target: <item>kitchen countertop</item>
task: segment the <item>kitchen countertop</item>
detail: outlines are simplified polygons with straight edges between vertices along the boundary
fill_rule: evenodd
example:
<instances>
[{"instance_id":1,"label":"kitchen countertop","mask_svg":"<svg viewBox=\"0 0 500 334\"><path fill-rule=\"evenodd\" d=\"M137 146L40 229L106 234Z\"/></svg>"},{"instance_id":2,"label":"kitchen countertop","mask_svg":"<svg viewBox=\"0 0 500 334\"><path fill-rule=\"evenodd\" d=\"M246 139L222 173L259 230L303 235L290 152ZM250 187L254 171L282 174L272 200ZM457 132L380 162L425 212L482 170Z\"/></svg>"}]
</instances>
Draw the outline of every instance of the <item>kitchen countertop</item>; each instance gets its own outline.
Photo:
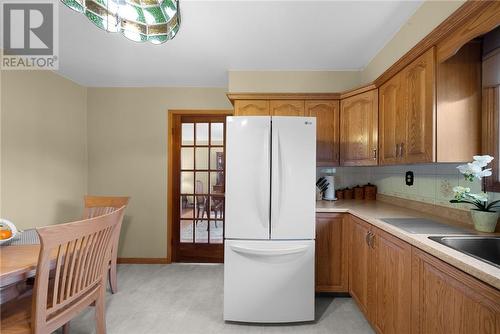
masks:
<instances>
[{"instance_id":1,"label":"kitchen countertop","mask_svg":"<svg viewBox=\"0 0 500 334\"><path fill-rule=\"evenodd\" d=\"M438 222L460 227L468 230L474 234L481 234L473 230L472 226L428 214L424 212L405 208L380 201L344 200L337 201L318 201L316 204L316 213L349 213L379 228L440 259L490 285L500 290L500 269L494 266L428 239L429 235L436 236L440 234L412 234L382 221L381 219L388 218L424 218L431 219Z\"/></svg>"}]
</instances>

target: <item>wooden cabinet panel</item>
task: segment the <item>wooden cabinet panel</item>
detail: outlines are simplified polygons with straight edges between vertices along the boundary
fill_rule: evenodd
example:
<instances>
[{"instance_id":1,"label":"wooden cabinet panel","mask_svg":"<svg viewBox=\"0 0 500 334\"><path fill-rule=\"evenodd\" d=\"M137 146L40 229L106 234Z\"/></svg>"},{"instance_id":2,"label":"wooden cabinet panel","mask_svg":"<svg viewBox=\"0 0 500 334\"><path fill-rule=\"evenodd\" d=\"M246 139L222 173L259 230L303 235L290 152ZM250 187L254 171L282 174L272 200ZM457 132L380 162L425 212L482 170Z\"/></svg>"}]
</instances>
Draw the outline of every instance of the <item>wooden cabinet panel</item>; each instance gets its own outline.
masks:
<instances>
[{"instance_id":1,"label":"wooden cabinet panel","mask_svg":"<svg viewBox=\"0 0 500 334\"><path fill-rule=\"evenodd\" d=\"M465 45L453 56L444 62L437 65L437 95L436 130L437 134L436 157L436 162L454 162L469 161L473 155L481 155L481 111L482 67L482 44L478 41L474 41Z\"/></svg>"},{"instance_id":2,"label":"wooden cabinet panel","mask_svg":"<svg viewBox=\"0 0 500 334\"><path fill-rule=\"evenodd\" d=\"M340 116L340 165L347 166L364 166L377 165L378 137L378 92L376 89L341 100Z\"/></svg>"},{"instance_id":3,"label":"wooden cabinet panel","mask_svg":"<svg viewBox=\"0 0 500 334\"><path fill-rule=\"evenodd\" d=\"M407 243L379 229L374 229L375 236L372 241L373 253L373 263L375 267L375 274L373 278L375 280L373 297L370 305L373 324L380 333L389 334L399 334L410 333L411 307L411 246Z\"/></svg>"},{"instance_id":4,"label":"wooden cabinet panel","mask_svg":"<svg viewBox=\"0 0 500 334\"><path fill-rule=\"evenodd\" d=\"M317 166L337 166L339 163L339 100L318 100L316 101L306 101L305 106L305 115L307 116L316 117L317 127L317 131L316 135L317 139Z\"/></svg>"},{"instance_id":5,"label":"wooden cabinet panel","mask_svg":"<svg viewBox=\"0 0 500 334\"><path fill-rule=\"evenodd\" d=\"M234 111L235 109L234 116L270 116L269 101L267 100L236 100L234 104Z\"/></svg>"},{"instance_id":6,"label":"wooden cabinet panel","mask_svg":"<svg viewBox=\"0 0 500 334\"><path fill-rule=\"evenodd\" d=\"M396 164L401 163L400 150L400 144L405 141L406 133L406 118L402 103L401 74L397 74L379 88L379 163L382 165Z\"/></svg>"},{"instance_id":7,"label":"wooden cabinet panel","mask_svg":"<svg viewBox=\"0 0 500 334\"><path fill-rule=\"evenodd\" d=\"M316 292L348 292L348 288L347 235L346 231L347 223L344 214L330 214L320 213L316 215L316 263L315 270Z\"/></svg>"},{"instance_id":8,"label":"wooden cabinet panel","mask_svg":"<svg viewBox=\"0 0 500 334\"><path fill-rule=\"evenodd\" d=\"M435 117L435 48L431 48L388 81L379 88L379 144L380 156L379 161L381 165L415 163L431 162L435 161L435 135L434 131Z\"/></svg>"},{"instance_id":9,"label":"wooden cabinet panel","mask_svg":"<svg viewBox=\"0 0 500 334\"><path fill-rule=\"evenodd\" d=\"M270 114L273 116L304 116L304 112L305 104L303 100L270 100Z\"/></svg>"},{"instance_id":10,"label":"wooden cabinet panel","mask_svg":"<svg viewBox=\"0 0 500 334\"><path fill-rule=\"evenodd\" d=\"M367 242L370 229L370 225L359 219L351 215L350 220L349 265L349 292L365 315L369 318L368 309L370 290L369 286L372 278L371 276L370 255L371 252Z\"/></svg>"},{"instance_id":11,"label":"wooden cabinet panel","mask_svg":"<svg viewBox=\"0 0 500 334\"><path fill-rule=\"evenodd\" d=\"M495 333L500 333L500 292L436 258L413 247L412 252L412 334L429 334L454 333L461 334L472 333L476 334Z\"/></svg>"},{"instance_id":12,"label":"wooden cabinet panel","mask_svg":"<svg viewBox=\"0 0 500 334\"><path fill-rule=\"evenodd\" d=\"M404 163L411 163L432 162L436 159L434 155L435 151L434 119L435 113L435 48L431 48L404 69L401 74L402 95L403 95L406 120L406 140L402 143L401 153Z\"/></svg>"}]
</instances>

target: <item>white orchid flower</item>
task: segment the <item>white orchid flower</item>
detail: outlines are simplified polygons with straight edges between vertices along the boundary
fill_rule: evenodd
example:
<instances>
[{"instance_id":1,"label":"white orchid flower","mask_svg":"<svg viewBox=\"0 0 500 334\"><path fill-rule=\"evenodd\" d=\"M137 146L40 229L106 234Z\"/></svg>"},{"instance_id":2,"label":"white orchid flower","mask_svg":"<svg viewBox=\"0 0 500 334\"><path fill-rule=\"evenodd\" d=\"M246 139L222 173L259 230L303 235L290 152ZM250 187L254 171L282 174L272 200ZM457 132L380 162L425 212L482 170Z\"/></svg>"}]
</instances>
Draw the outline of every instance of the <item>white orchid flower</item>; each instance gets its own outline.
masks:
<instances>
[{"instance_id":1,"label":"white orchid flower","mask_svg":"<svg viewBox=\"0 0 500 334\"><path fill-rule=\"evenodd\" d=\"M471 189L467 187L460 186L456 186L453 188L454 194L454 196L456 200L461 200L465 198L468 193L470 193Z\"/></svg>"},{"instance_id":2,"label":"white orchid flower","mask_svg":"<svg viewBox=\"0 0 500 334\"><path fill-rule=\"evenodd\" d=\"M485 169L480 172L476 174L474 174L475 177L479 179L481 179L483 177L487 177L492 175L492 173L491 168L487 168L489 169Z\"/></svg>"},{"instance_id":3,"label":"white orchid flower","mask_svg":"<svg viewBox=\"0 0 500 334\"><path fill-rule=\"evenodd\" d=\"M478 163L481 167L485 167L490 163L491 163L494 158L488 155L482 155L480 156L475 156L473 157L474 161Z\"/></svg>"},{"instance_id":4,"label":"white orchid flower","mask_svg":"<svg viewBox=\"0 0 500 334\"><path fill-rule=\"evenodd\" d=\"M458 166L457 168L460 172L460 173L464 175L466 180L471 181L473 181L474 177L480 178L479 175L480 175L482 171L482 167L481 167L479 162L474 161L474 162L463 165Z\"/></svg>"},{"instance_id":5,"label":"white orchid flower","mask_svg":"<svg viewBox=\"0 0 500 334\"><path fill-rule=\"evenodd\" d=\"M457 193L468 193L472 190L468 187L459 186L455 186L453 189L454 192Z\"/></svg>"},{"instance_id":6,"label":"white orchid flower","mask_svg":"<svg viewBox=\"0 0 500 334\"><path fill-rule=\"evenodd\" d=\"M487 202L488 200L488 195L485 193L474 194L472 193L468 193L467 196L476 200L483 202Z\"/></svg>"}]
</instances>

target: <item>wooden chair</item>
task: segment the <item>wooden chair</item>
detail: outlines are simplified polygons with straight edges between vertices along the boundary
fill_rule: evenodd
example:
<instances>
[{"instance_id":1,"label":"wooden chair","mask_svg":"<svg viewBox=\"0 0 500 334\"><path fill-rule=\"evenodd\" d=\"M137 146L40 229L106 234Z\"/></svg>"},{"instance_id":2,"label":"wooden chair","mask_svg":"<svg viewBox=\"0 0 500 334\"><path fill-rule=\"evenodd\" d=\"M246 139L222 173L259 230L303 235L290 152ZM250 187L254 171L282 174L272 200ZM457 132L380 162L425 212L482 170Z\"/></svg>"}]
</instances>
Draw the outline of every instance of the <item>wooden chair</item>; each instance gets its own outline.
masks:
<instances>
[{"instance_id":1,"label":"wooden chair","mask_svg":"<svg viewBox=\"0 0 500 334\"><path fill-rule=\"evenodd\" d=\"M84 196L84 219L92 218L95 217L112 212L117 209L128 205L129 197L96 196ZM117 253L120 234L119 230L113 243L111 260L109 270L109 279L111 291L113 294L117 292Z\"/></svg>"},{"instance_id":2,"label":"wooden chair","mask_svg":"<svg viewBox=\"0 0 500 334\"><path fill-rule=\"evenodd\" d=\"M32 333L37 334L48 334L63 326L64 332L69 332L69 321L87 307L95 304L96 332L102 334L106 333L105 318L105 297L107 273L113 242L120 227L125 206L109 214L76 222L45 227L37 229L40 239L41 245L37 267L33 296L11 301L1 305L1 334L8 334Z\"/></svg>"}]
</instances>

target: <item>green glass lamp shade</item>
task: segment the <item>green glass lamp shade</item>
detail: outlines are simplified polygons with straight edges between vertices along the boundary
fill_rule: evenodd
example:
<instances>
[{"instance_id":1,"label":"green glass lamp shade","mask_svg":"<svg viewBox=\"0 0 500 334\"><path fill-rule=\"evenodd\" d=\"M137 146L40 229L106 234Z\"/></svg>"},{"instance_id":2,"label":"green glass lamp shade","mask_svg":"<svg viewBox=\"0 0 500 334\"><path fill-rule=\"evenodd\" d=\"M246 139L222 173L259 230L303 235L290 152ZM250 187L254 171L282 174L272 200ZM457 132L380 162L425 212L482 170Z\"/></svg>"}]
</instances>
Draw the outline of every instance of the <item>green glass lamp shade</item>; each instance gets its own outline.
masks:
<instances>
[{"instance_id":1,"label":"green glass lamp shade","mask_svg":"<svg viewBox=\"0 0 500 334\"><path fill-rule=\"evenodd\" d=\"M180 15L179 0L60 0L68 7L83 14L98 27L109 32L121 32L123 35L131 40L141 42L149 41L155 44L160 44L173 38L177 33L180 27Z\"/></svg>"}]
</instances>

